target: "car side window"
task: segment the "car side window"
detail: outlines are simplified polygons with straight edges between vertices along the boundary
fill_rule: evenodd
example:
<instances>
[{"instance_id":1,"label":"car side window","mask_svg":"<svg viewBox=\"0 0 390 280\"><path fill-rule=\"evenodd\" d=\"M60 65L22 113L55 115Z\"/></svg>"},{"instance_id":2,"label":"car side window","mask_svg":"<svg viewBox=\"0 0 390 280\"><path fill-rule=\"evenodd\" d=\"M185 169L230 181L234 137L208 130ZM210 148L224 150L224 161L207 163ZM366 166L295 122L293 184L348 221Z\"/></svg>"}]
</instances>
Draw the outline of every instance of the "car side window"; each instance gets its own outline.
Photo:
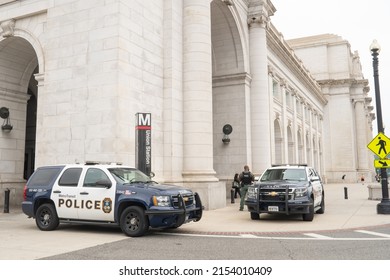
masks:
<instances>
[{"instance_id":1,"label":"car side window","mask_svg":"<svg viewBox=\"0 0 390 280\"><path fill-rule=\"evenodd\" d=\"M68 187L76 187L78 184L82 170L82 168L70 168L66 170L65 170L60 179L59 180L59 186Z\"/></svg>"},{"instance_id":2,"label":"car side window","mask_svg":"<svg viewBox=\"0 0 390 280\"><path fill-rule=\"evenodd\" d=\"M103 170L96 168L89 168L87 171L84 181L83 187L100 187L95 183L102 180L106 180L109 181L109 179L107 175L105 174Z\"/></svg>"}]
</instances>

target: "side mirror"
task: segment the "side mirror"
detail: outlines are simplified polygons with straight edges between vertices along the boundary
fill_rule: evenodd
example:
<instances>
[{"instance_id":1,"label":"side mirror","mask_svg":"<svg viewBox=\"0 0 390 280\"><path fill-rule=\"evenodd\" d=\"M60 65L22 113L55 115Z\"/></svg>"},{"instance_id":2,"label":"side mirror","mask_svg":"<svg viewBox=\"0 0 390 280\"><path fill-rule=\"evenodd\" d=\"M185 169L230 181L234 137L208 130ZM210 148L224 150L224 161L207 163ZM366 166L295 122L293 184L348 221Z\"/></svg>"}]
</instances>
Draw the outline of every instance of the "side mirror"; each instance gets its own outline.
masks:
<instances>
[{"instance_id":1,"label":"side mirror","mask_svg":"<svg viewBox=\"0 0 390 280\"><path fill-rule=\"evenodd\" d=\"M102 180L100 180L96 182L96 186L100 187L104 187L108 189L111 188L112 184L111 181L104 179Z\"/></svg>"},{"instance_id":2,"label":"side mirror","mask_svg":"<svg viewBox=\"0 0 390 280\"><path fill-rule=\"evenodd\" d=\"M310 179L310 181L314 182L312 181L318 181L321 179L317 176L312 176Z\"/></svg>"}]
</instances>

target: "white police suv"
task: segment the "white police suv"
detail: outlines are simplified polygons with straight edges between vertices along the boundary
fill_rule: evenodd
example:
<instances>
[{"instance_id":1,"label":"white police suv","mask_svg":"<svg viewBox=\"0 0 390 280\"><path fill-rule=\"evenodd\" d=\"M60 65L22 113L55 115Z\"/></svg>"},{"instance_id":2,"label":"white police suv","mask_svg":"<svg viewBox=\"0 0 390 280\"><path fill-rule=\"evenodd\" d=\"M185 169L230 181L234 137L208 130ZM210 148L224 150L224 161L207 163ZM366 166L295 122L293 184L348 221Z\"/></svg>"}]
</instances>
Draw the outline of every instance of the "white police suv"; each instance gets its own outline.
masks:
<instances>
[{"instance_id":1,"label":"white police suv","mask_svg":"<svg viewBox=\"0 0 390 280\"><path fill-rule=\"evenodd\" d=\"M325 195L324 188L319 175L315 169L306 165L274 165L266 170L260 177L254 186L248 188L247 198L245 202L251 215L251 219L256 220L260 219L260 213L279 214L302 214L303 221L312 221L314 217L314 213L323 214L325 211Z\"/></svg>"},{"instance_id":2,"label":"white police suv","mask_svg":"<svg viewBox=\"0 0 390 280\"><path fill-rule=\"evenodd\" d=\"M159 184L143 173L135 168L114 164L87 164L83 165L77 164L67 164L65 165L45 166L37 169L28 180L24 190L24 200L22 204L22 210L29 217L35 218L37 227L45 232L56 229L60 222L106 224L117 224L126 235L133 237L144 235L150 227L155 228L176 228L187 222L201 220L203 208L199 195L187 189L171 185Z\"/></svg>"}]
</instances>

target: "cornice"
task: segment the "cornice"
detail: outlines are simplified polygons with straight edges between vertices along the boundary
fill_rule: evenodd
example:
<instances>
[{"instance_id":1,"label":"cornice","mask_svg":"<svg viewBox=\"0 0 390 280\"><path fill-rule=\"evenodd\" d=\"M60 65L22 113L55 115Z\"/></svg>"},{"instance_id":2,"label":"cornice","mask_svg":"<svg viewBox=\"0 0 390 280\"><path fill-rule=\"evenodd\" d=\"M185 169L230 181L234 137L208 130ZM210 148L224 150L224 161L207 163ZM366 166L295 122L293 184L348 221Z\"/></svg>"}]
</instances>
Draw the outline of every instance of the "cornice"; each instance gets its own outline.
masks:
<instances>
[{"instance_id":1,"label":"cornice","mask_svg":"<svg viewBox=\"0 0 390 280\"><path fill-rule=\"evenodd\" d=\"M369 91L369 87L367 90L368 80L366 79L356 79L350 78L352 79L334 79L320 80L316 81L322 86L329 86L327 87L336 86L354 86L359 85L363 87L364 87L365 92L367 92Z\"/></svg>"},{"instance_id":2,"label":"cornice","mask_svg":"<svg viewBox=\"0 0 390 280\"><path fill-rule=\"evenodd\" d=\"M320 85L306 68L301 60L296 56L294 52L284 39L282 34L275 28L271 22L270 22L267 29L267 44L268 48L272 50L277 56L283 60L286 65L296 76L301 78L301 80L315 97L324 105L328 102L325 96L323 95L322 90Z\"/></svg>"}]
</instances>

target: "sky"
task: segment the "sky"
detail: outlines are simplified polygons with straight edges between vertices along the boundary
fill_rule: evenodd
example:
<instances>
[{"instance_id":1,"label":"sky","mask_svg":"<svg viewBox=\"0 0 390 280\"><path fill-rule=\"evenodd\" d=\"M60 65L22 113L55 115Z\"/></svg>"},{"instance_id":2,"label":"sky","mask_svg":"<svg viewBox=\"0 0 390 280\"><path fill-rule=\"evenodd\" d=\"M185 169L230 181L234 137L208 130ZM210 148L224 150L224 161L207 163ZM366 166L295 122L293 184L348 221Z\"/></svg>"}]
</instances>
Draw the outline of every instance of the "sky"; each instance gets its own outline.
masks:
<instances>
[{"instance_id":1,"label":"sky","mask_svg":"<svg viewBox=\"0 0 390 280\"><path fill-rule=\"evenodd\" d=\"M375 108L373 112L377 115L375 103L375 90L373 74L372 56L370 50L370 46L373 40L377 40L381 48L379 56L379 81L382 116L383 124L385 128L385 135L390 136L390 28L390 1L385 0L290 0L271 0L277 10L271 18L271 22L283 35L285 40L328 33L338 35L349 42L351 46L351 52L358 51L362 68L364 78L369 80L369 84L370 90L368 95L373 98L372 104ZM374 137L377 132L377 119L373 121Z\"/></svg>"}]
</instances>

